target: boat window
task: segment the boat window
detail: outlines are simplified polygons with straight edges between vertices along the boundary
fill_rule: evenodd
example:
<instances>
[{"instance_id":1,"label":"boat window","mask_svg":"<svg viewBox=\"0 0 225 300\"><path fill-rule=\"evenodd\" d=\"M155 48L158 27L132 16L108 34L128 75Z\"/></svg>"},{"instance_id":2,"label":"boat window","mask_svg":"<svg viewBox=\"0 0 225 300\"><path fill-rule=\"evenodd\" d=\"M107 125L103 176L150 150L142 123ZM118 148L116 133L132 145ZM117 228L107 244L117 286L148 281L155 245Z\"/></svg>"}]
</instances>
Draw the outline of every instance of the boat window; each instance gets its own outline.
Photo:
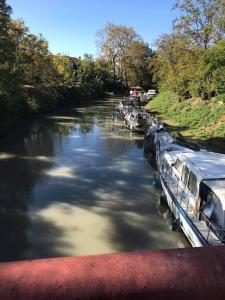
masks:
<instances>
[{"instance_id":1,"label":"boat window","mask_svg":"<svg viewBox=\"0 0 225 300\"><path fill-rule=\"evenodd\" d=\"M184 184L185 186L187 184L189 173L189 169L185 166L184 165L182 172L181 180Z\"/></svg>"},{"instance_id":2,"label":"boat window","mask_svg":"<svg viewBox=\"0 0 225 300\"><path fill-rule=\"evenodd\" d=\"M169 175L170 171L169 173L170 169L170 166L166 160L165 159L164 157L162 160L162 172L166 174L164 175Z\"/></svg>"},{"instance_id":3,"label":"boat window","mask_svg":"<svg viewBox=\"0 0 225 300\"><path fill-rule=\"evenodd\" d=\"M224 241L225 239L225 234L224 230L222 231L220 229L225 229L224 210L221 201L218 197L211 189L208 185L208 184L207 180L206 182L201 182L200 188L201 194L200 192L201 202L201 211L202 213L201 218L206 222L208 226L211 226L208 222L209 220L212 225L212 229L219 238Z\"/></svg>"},{"instance_id":4,"label":"boat window","mask_svg":"<svg viewBox=\"0 0 225 300\"><path fill-rule=\"evenodd\" d=\"M178 159L177 159L174 165L178 172L181 173L182 169L182 164L180 160Z\"/></svg>"},{"instance_id":5,"label":"boat window","mask_svg":"<svg viewBox=\"0 0 225 300\"><path fill-rule=\"evenodd\" d=\"M163 167L167 169L168 167L167 168L168 164L167 162L164 157L162 160Z\"/></svg>"},{"instance_id":6,"label":"boat window","mask_svg":"<svg viewBox=\"0 0 225 300\"><path fill-rule=\"evenodd\" d=\"M170 166L166 160L165 165L165 167L168 173L169 172L171 171Z\"/></svg>"},{"instance_id":7,"label":"boat window","mask_svg":"<svg viewBox=\"0 0 225 300\"><path fill-rule=\"evenodd\" d=\"M191 193L195 196L197 191L197 179L195 174L191 172L190 171L188 183L188 188Z\"/></svg>"},{"instance_id":8,"label":"boat window","mask_svg":"<svg viewBox=\"0 0 225 300\"><path fill-rule=\"evenodd\" d=\"M211 192L209 192L207 196L206 202L204 204L202 208L202 210L205 216L209 219L213 218L212 217L213 212L215 205L216 200L217 200L213 193Z\"/></svg>"}]
</instances>

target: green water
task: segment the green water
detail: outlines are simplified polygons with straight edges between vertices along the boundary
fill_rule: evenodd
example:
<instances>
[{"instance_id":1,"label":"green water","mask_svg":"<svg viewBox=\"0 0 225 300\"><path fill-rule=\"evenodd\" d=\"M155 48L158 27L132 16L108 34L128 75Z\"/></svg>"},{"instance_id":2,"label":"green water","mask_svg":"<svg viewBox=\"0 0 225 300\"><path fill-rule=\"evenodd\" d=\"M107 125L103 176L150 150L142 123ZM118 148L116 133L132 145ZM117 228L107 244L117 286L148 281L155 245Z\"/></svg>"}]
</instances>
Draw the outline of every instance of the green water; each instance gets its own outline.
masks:
<instances>
[{"instance_id":1,"label":"green water","mask_svg":"<svg viewBox=\"0 0 225 300\"><path fill-rule=\"evenodd\" d=\"M172 217L167 207L158 204L159 194L152 186L155 172L151 156L147 161L143 154L143 136L133 134L125 129L121 120L112 120L113 110L118 100L112 99L98 101L65 110L52 115L39 118L19 126L6 138L0 138L0 232L1 236L0 251L0 261L63 256L95 254L123 251L131 251L166 248L189 247L188 243L181 232L171 232L168 227Z\"/></svg>"}]
</instances>

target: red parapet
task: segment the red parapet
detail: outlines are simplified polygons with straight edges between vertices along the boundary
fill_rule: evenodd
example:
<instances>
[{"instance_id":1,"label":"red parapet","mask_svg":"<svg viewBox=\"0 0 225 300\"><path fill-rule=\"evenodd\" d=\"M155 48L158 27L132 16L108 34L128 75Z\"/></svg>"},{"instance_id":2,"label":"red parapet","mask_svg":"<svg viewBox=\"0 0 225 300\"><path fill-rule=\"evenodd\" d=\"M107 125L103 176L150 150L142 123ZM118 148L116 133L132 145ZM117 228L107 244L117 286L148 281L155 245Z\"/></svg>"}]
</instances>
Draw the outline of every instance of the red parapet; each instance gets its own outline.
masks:
<instances>
[{"instance_id":1,"label":"red parapet","mask_svg":"<svg viewBox=\"0 0 225 300\"><path fill-rule=\"evenodd\" d=\"M220 247L195 248L129 253L124 253L79 257L73 257L35 260L31 261L0 263L0 300L48 300L52 299L63 300L91 300L148 299L166 300L205 299L216 300L225 299L225 247Z\"/></svg>"}]
</instances>

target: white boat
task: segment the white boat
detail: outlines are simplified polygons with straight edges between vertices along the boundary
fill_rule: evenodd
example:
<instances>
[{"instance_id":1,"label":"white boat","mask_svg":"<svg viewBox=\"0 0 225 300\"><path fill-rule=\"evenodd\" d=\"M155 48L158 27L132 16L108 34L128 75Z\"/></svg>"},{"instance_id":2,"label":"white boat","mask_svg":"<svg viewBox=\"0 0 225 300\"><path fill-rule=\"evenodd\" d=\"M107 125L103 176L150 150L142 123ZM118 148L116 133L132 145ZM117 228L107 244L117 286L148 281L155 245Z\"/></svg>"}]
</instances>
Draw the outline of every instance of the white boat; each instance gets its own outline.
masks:
<instances>
[{"instance_id":1,"label":"white boat","mask_svg":"<svg viewBox=\"0 0 225 300\"><path fill-rule=\"evenodd\" d=\"M134 110L131 112L126 114L124 118L125 120L126 127L134 131L145 132L150 125L151 125L152 121L151 115L144 110Z\"/></svg>"},{"instance_id":2,"label":"white boat","mask_svg":"<svg viewBox=\"0 0 225 300\"><path fill-rule=\"evenodd\" d=\"M125 98L119 103L117 107L119 111L122 115L123 117L128 113L134 110L134 109L138 109L140 106L137 98L133 97L128 97L130 98Z\"/></svg>"},{"instance_id":3,"label":"white boat","mask_svg":"<svg viewBox=\"0 0 225 300\"><path fill-rule=\"evenodd\" d=\"M131 87L130 90L130 95L132 96L141 97L141 96L144 92L143 88L139 86L134 86L136 87Z\"/></svg>"},{"instance_id":4,"label":"white boat","mask_svg":"<svg viewBox=\"0 0 225 300\"><path fill-rule=\"evenodd\" d=\"M146 93L142 87L138 86L134 87L131 87L130 90L130 97L135 97L140 101L140 105L143 107L148 103L149 99L149 94ZM154 90L150 90L151 92L156 91Z\"/></svg>"},{"instance_id":5,"label":"white boat","mask_svg":"<svg viewBox=\"0 0 225 300\"><path fill-rule=\"evenodd\" d=\"M176 150L180 148L176 146L180 146L182 150L186 148L195 151L205 151L205 148L198 144L191 141L185 140L187 139L175 138L173 137L168 133L163 125L157 122L153 121L153 125L148 128L146 132L144 143L144 147L145 153L147 153L151 152L155 154L160 151L169 147L172 149L172 148L176 147Z\"/></svg>"},{"instance_id":6,"label":"white boat","mask_svg":"<svg viewBox=\"0 0 225 300\"><path fill-rule=\"evenodd\" d=\"M161 147L167 146L168 144L175 143L176 140L165 130L164 126L159 123L153 123L152 126L149 127L146 132L144 143L144 147L145 153L152 152L154 155L156 152L158 148L158 152L159 151Z\"/></svg>"},{"instance_id":7,"label":"white boat","mask_svg":"<svg viewBox=\"0 0 225 300\"><path fill-rule=\"evenodd\" d=\"M171 144L157 152L156 157L163 191L167 202L170 208L181 228L190 242L195 247L225 244L225 155L206 151L200 151L196 152L176 144Z\"/></svg>"},{"instance_id":8,"label":"white boat","mask_svg":"<svg viewBox=\"0 0 225 300\"><path fill-rule=\"evenodd\" d=\"M147 95L148 99L149 99L153 98L156 94L156 90L154 89L150 89L147 91Z\"/></svg>"}]
</instances>

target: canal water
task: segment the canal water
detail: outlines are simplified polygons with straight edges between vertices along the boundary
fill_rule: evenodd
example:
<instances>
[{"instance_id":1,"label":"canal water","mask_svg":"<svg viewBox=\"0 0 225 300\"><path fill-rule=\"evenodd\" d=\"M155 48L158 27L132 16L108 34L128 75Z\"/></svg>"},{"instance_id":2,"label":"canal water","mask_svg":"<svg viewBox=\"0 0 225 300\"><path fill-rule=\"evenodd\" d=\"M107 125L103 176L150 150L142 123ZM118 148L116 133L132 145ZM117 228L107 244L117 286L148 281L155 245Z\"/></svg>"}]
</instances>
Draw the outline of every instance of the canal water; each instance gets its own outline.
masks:
<instances>
[{"instance_id":1,"label":"canal water","mask_svg":"<svg viewBox=\"0 0 225 300\"><path fill-rule=\"evenodd\" d=\"M172 232L169 227L172 217L167 207L159 203L159 193L153 186L155 173L153 157L145 158L143 154L143 136L132 133L124 128L122 121L117 118L112 118L117 99L104 100L94 101L47 116L42 117L25 123L15 130L6 138L0 140L0 260L5 261L64 256L95 254L115 252L166 248L189 247L188 243L180 231Z\"/></svg>"}]
</instances>

